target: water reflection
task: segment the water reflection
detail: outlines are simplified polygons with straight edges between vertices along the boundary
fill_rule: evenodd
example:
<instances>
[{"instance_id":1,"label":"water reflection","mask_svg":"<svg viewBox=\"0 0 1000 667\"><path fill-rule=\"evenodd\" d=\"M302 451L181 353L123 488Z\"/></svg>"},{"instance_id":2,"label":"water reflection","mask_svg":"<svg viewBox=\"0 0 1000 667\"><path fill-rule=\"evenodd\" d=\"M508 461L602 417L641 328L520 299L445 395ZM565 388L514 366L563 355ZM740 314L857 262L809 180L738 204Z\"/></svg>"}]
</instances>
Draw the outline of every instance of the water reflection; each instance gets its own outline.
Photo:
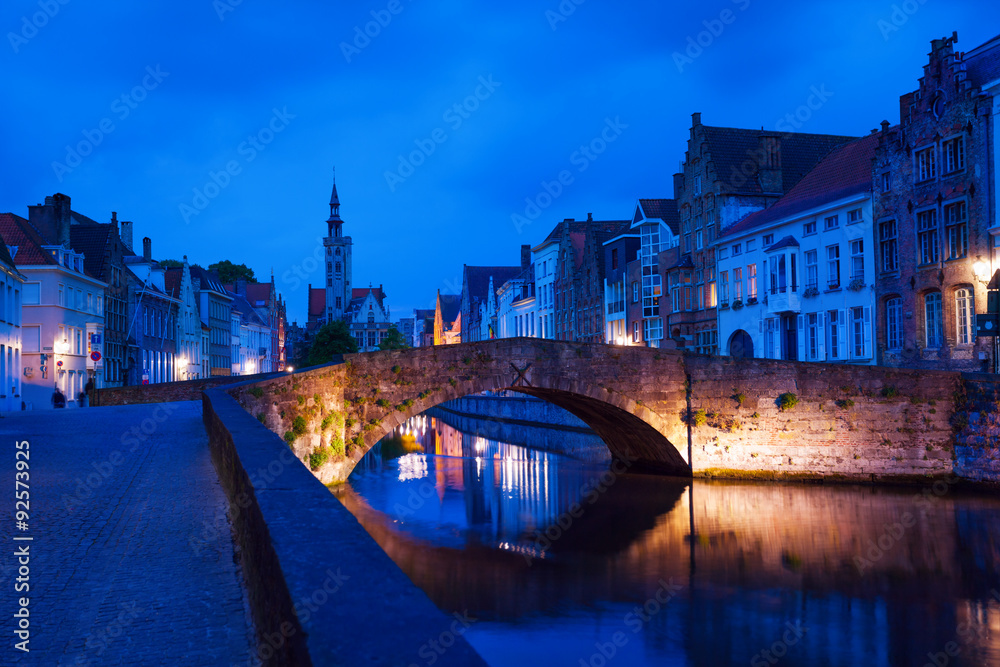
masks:
<instances>
[{"instance_id":1,"label":"water reflection","mask_svg":"<svg viewBox=\"0 0 1000 667\"><path fill-rule=\"evenodd\" d=\"M454 428L438 418L420 417L381 445L378 453L336 493L399 566L445 611L468 611L479 619L467 637L492 665L661 665L857 665L1000 665L1000 503L995 496L947 488L921 497L920 489L693 482L630 474L612 476L607 465L531 450ZM665 605L655 601L667 585L678 589Z\"/></svg>"}]
</instances>

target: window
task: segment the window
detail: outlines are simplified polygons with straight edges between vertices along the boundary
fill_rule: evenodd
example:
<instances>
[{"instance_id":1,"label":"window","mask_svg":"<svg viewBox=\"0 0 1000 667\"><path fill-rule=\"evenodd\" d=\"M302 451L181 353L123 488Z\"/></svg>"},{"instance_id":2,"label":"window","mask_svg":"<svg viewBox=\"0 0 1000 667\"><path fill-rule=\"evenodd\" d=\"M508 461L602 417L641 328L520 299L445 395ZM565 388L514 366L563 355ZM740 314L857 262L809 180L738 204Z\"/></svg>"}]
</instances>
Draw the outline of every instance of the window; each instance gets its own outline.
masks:
<instances>
[{"instance_id":1,"label":"window","mask_svg":"<svg viewBox=\"0 0 1000 667\"><path fill-rule=\"evenodd\" d=\"M709 331L696 332L695 336L696 348L696 353L701 354L714 354L717 342L717 330L707 330Z\"/></svg>"},{"instance_id":2,"label":"window","mask_svg":"<svg viewBox=\"0 0 1000 667\"><path fill-rule=\"evenodd\" d=\"M656 317L657 318L645 319L643 321L643 325L644 339L647 341L657 341L662 340L663 336L662 326L663 322L662 318Z\"/></svg>"},{"instance_id":3,"label":"window","mask_svg":"<svg viewBox=\"0 0 1000 667\"><path fill-rule=\"evenodd\" d=\"M638 281L632 281L632 303L639 303L639 285Z\"/></svg>"},{"instance_id":4,"label":"window","mask_svg":"<svg viewBox=\"0 0 1000 667\"><path fill-rule=\"evenodd\" d=\"M968 250L967 215L966 202L960 201L944 206L944 220L948 249L948 259L954 259L966 257Z\"/></svg>"},{"instance_id":5,"label":"window","mask_svg":"<svg viewBox=\"0 0 1000 667\"><path fill-rule=\"evenodd\" d=\"M700 228L696 233L696 249L701 250L703 247L703 232Z\"/></svg>"},{"instance_id":6,"label":"window","mask_svg":"<svg viewBox=\"0 0 1000 667\"><path fill-rule=\"evenodd\" d=\"M634 320L633 324L632 341L635 343L639 342L639 322Z\"/></svg>"},{"instance_id":7,"label":"window","mask_svg":"<svg viewBox=\"0 0 1000 667\"><path fill-rule=\"evenodd\" d=\"M766 248L768 246L772 245L774 241L773 240L773 234L767 234L762 237L762 247Z\"/></svg>"},{"instance_id":8,"label":"window","mask_svg":"<svg viewBox=\"0 0 1000 667\"><path fill-rule=\"evenodd\" d=\"M920 182L935 178L936 172L934 146L915 152L916 181Z\"/></svg>"},{"instance_id":9,"label":"window","mask_svg":"<svg viewBox=\"0 0 1000 667\"><path fill-rule=\"evenodd\" d=\"M342 308L342 297L336 297L335 300L335 306L338 310Z\"/></svg>"},{"instance_id":10,"label":"window","mask_svg":"<svg viewBox=\"0 0 1000 667\"><path fill-rule=\"evenodd\" d=\"M766 318L765 345L764 358L776 358L780 355L774 355L777 340L776 336L777 326L777 320L774 318Z\"/></svg>"},{"instance_id":11,"label":"window","mask_svg":"<svg viewBox=\"0 0 1000 667\"><path fill-rule=\"evenodd\" d=\"M898 267L897 252L897 227L895 219L879 223L879 255L882 272L892 272L896 271Z\"/></svg>"},{"instance_id":12,"label":"window","mask_svg":"<svg viewBox=\"0 0 1000 667\"><path fill-rule=\"evenodd\" d=\"M724 306L728 305L728 271L722 271L720 274L720 284L719 291L720 304Z\"/></svg>"},{"instance_id":13,"label":"window","mask_svg":"<svg viewBox=\"0 0 1000 667\"><path fill-rule=\"evenodd\" d=\"M863 239L857 239L850 242L851 250L851 280L864 280L864 266Z\"/></svg>"},{"instance_id":14,"label":"window","mask_svg":"<svg viewBox=\"0 0 1000 667\"><path fill-rule=\"evenodd\" d=\"M828 359L835 360L840 358L839 351L839 345L840 341L839 332L839 319L837 310L830 310L827 313L828 328L827 326L827 343Z\"/></svg>"},{"instance_id":15,"label":"window","mask_svg":"<svg viewBox=\"0 0 1000 667\"><path fill-rule=\"evenodd\" d=\"M611 265L612 270L617 270L618 266L618 249L614 248L611 251Z\"/></svg>"},{"instance_id":16,"label":"window","mask_svg":"<svg viewBox=\"0 0 1000 667\"><path fill-rule=\"evenodd\" d=\"M901 350L903 346L902 307L902 299L897 297L886 300L886 327L887 337L886 342L888 350Z\"/></svg>"},{"instance_id":17,"label":"window","mask_svg":"<svg viewBox=\"0 0 1000 667\"><path fill-rule=\"evenodd\" d=\"M806 281L806 288L818 289L818 284L817 250L815 250L805 251Z\"/></svg>"},{"instance_id":18,"label":"window","mask_svg":"<svg viewBox=\"0 0 1000 667\"><path fill-rule=\"evenodd\" d=\"M827 246L828 274L828 285L830 289L840 288L840 250L839 245Z\"/></svg>"},{"instance_id":19,"label":"window","mask_svg":"<svg viewBox=\"0 0 1000 667\"><path fill-rule=\"evenodd\" d=\"M715 268L710 266L707 270L707 283L705 299L705 308L714 308L717 304L717 298L715 276Z\"/></svg>"},{"instance_id":20,"label":"window","mask_svg":"<svg viewBox=\"0 0 1000 667\"><path fill-rule=\"evenodd\" d=\"M745 244L746 253L752 251L756 249L756 239L748 239Z\"/></svg>"},{"instance_id":21,"label":"window","mask_svg":"<svg viewBox=\"0 0 1000 667\"><path fill-rule=\"evenodd\" d=\"M824 229L829 230L834 229L839 227L839 216L835 215L824 218Z\"/></svg>"},{"instance_id":22,"label":"window","mask_svg":"<svg viewBox=\"0 0 1000 667\"><path fill-rule=\"evenodd\" d=\"M931 348L937 348L941 346L943 337L942 318L942 304L941 295L938 291L924 295L925 339L926 347Z\"/></svg>"},{"instance_id":23,"label":"window","mask_svg":"<svg viewBox=\"0 0 1000 667\"><path fill-rule=\"evenodd\" d=\"M717 259L720 260L727 259L728 257L728 249L726 248L719 248L718 251L718 255Z\"/></svg>"},{"instance_id":24,"label":"window","mask_svg":"<svg viewBox=\"0 0 1000 667\"><path fill-rule=\"evenodd\" d=\"M945 173L951 173L964 169L964 137L958 137L945 141L942 145Z\"/></svg>"},{"instance_id":25,"label":"window","mask_svg":"<svg viewBox=\"0 0 1000 667\"><path fill-rule=\"evenodd\" d=\"M962 345L973 344L975 337L975 318L974 295L970 289L964 288L956 291L956 340L957 344Z\"/></svg>"},{"instance_id":26,"label":"window","mask_svg":"<svg viewBox=\"0 0 1000 667\"><path fill-rule=\"evenodd\" d=\"M816 221L811 221L803 224L803 236L813 235L817 233Z\"/></svg>"},{"instance_id":27,"label":"window","mask_svg":"<svg viewBox=\"0 0 1000 667\"><path fill-rule=\"evenodd\" d=\"M862 221L862 209L859 208L848 211L848 224L854 224L858 223Z\"/></svg>"},{"instance_id":28,"label":"window","mask_svg":"<svg viewBox=\"0 0 1000 667\"><path fill-rule=\"evenodd\" d=\"M770 257L770 294L784 293L787 287L786 256L783 254Z\"/></svg>"},{"instance_id":29,"label":"window","mask_svg":"<svg viewBox=\"0 0 1000 667\"><path fill-rule=\"evenodd\" d=\"M734 301L742 301L743 292L742 269L740 268L733 268Z\"/></svg>"},{"instance_id":30,"label":"window","mask_svg":"<svg viewBox=\"0 0 1000 667\"><path fill-rule=\"evenodd\" d=\"M926 264L938 261L938 237L937 230L936 211L932 209L917 213L918 248L920 264Z\"/></svg>"},{"instance_id":31,"label":"window","mask_svg":"<svg viewBox=\"0 0 1000 667\"><path fill-rule=\"evenodd\" d=\"M342 272L342 263L338 261L335 265L335 273L339 276Z\"/></svg>"},{"instance_id":32,"label":"window","mask_svg":"<svg viewBox=\"0 0 1000 667\"><path fill-rule=\"evenodd\" d=\"M741 250L742 246L740 243L735 243L737 244L733 244L731 248L732 252L732 256L737 256L741 254Z\"/></svg>"},{"instance_id":33,"label":"window","mask_svg":"<svg viewBox=\"0 0 1000 667\"><path fill-rule=\"evenodd\" d=\"M747 266L747 296L748 300L753 300L757 299L757 268L756 264L751 264Z\"/></svg>"},{"instance_id":34,"label":"window","mask_svg":"<svg viewBox=\"0 0 1000 667\"><path fill-rule=\"evenodd\" d=\"M867 314L868 309L863 307L853 307L850 311L851 316L852 344L852 357L856 359L864 359L869 357L867 347L867 335L866 326Z\"/></svg>"},{"instance_id":35,"label":"window","mask_svg":"<svg viewBox=\"0 0 1000 667\"><path fill-rule=\"evenodd\" d=\"M702 192L702 177L699 175L694 178L694 196L700 196Z\"/></svg>"},{"instance_id":36,"label":"window","mask_svg":"<svg viewBox=\"0 0 1000 667\"><path fill-rule=\"evenodd\" d=\"M884 172L881 176L882 192L890 192L892 188L892 177L891 172Z\"/></svg>"},{"instance_id":37,"label":"window","mask_svg":"<svg viewBox=\"0 0 1000 667\"><path fill-rule=\"evenodd\" d=\"M819 340L821 333L819 327L819 317L818 313L809 313L807 316L807 360L815 361L819 359Z\"/></svg>"}]
</instances>

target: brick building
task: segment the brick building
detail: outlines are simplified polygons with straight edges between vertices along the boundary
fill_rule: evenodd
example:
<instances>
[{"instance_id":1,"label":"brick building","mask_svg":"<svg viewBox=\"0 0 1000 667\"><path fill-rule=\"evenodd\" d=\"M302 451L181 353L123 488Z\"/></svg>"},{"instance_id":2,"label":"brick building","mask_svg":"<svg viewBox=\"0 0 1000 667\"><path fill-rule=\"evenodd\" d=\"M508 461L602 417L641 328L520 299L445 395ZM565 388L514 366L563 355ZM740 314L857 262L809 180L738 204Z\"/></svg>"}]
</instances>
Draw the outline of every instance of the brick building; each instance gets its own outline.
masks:
<instances>
[{"instance_id":1,"label":"brick building","mask_svg":"<svg viewBox=\"0 0 1000 667\"><path fill-rule=\"evenodd\" d=\"M719 233L751 213L769 206L792 188L833 148L849 141L855 137L800 133L781 133L758 130L706 126L701 123L701 113L694 113L682 171L674 176L674 193L680 217L680 256L685 264L690 261L690 280L696 288L691 300L683 303L684 315L671 318L671 334L679 344L706 353L716 353L716 290L715 241ZM687 269L681 269L680 279L685 278ZM690 260L682 259L690 253Z\"/></svg>"},{"instance_id":2,"label":"brick building","mask_svg":"<svg viewBox=\"0 0 1000 667\"><path fill-rule=\"evenodd\" d=\"M998 267L995 255L995 220L996 150L994 124L997 112L997 84L1000 79L1000 37L965 54L954 51L957 35L932 41L930 55L917 89L900 97L900 124L893 126L883 120L873 173L875 230L878 277L876 291L878 364L893 366L974 371L994 368L993 338L976 339L976 313L986 312L986 282Z\"/></svg>"}]
</instances>

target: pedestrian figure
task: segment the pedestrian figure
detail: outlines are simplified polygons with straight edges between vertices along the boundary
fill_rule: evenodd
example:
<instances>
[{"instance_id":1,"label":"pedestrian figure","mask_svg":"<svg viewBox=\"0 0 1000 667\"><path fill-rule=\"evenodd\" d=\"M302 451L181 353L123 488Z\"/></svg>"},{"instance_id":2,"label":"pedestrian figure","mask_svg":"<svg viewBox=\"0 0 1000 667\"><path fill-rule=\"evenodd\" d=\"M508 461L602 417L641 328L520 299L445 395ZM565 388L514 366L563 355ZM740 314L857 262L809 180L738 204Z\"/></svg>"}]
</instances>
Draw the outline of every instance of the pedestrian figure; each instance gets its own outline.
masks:
<instances>
[{"instance_id":1,"label":"pedestrian figure","mask_svg":"<svg viewBox=\"0 0 1000 667\"><path fill-rule=\"evenodd\" d=\"M57 409L61 408L65 408L66 404L66 399L58 387L56 387L52 396L51 400L53 407Z\"/></svg>"},{"instance_id":2,"label":"pedestrian figure","mask_svg":"<svg viewBox=\"0 0 1000 667\"><path fill-rule=\"evenodd\" d=\"M92 393L94 389L94 383L93 378L89 378L79 398L79 403L80 407L89 407L89 400Z\"/></svg>"}]
</instances>

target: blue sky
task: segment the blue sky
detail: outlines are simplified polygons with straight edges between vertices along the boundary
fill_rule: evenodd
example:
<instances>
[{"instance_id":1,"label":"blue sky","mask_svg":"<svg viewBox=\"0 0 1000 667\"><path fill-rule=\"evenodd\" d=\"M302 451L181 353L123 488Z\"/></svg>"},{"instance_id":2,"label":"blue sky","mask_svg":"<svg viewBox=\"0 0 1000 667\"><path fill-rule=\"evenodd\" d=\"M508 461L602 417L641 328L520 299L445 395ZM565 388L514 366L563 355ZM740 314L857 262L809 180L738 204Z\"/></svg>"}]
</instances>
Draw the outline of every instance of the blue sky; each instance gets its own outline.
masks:
<instances>
[{"instance_id":1,"label":"blue sky","mask_svg":"<svg viewBox=\"0 0 1000 667\"><path fill-rule=\"evenodd\" d=\"M0 114L0 210L26 215L28 206L58 191L72 196L74 209L98 220L133 220L138 240L150 235L156 259L188 257L204 265L224 258L247 263L265 280L273 269L293 320L305 321L307 284L322 285L323 271L314 261L325 226L333 165L336 171L346 232L354 238L354 286L385 285L394 319L431 304L436 290L459 291L462 264L516 264L520 243L536 244L562 218L628 219L637 197L672 197L672 177L684 155L692 111L701 111L705 124L778 129L780 120L807 102L814 86L829 98L802 123L799 131L862 135L886 119L898 122L898 96L916 87L931 39L959 32L958 50L968 50L1000 33L1000 6L991 2L956 1L769 3L762 0L723 0L707 3L564 1L481 3L423 0L266 3L253 0L199 0L195 2L85 3L79 0L11 0L0 13L0 83L5 97ZM550 202L537 196L565 170L573 177ZM527 198L546 205L530 224L514 225L512 215L526 216ZM604 151L580 152L604 133Z\"/></svg>"}]
</instances>

